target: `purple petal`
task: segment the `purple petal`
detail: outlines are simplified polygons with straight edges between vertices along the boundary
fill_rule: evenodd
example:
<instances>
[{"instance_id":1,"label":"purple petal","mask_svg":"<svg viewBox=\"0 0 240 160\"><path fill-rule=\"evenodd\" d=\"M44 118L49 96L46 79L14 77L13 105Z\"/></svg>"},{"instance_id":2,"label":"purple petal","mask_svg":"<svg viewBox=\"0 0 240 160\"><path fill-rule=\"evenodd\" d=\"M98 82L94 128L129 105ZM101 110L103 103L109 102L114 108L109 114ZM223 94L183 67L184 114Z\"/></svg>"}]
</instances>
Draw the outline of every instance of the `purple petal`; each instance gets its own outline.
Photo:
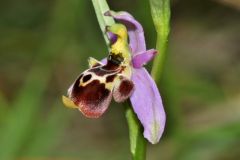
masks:
<instances>
[{"instance_id":1,"label":"purple petal","mask_svg":"<svg viewBox=\"0 0 240 160\"><path fill-rule=\"evenodd\" d=\"M107 35L110 42L110 44L114 44L116 42L117 38L117 36L111 32L107 32Z\"/></svg>"},{"instance_id":2,"label":"purple petal","mask_svg":"<svg viewBox=\"0 0 240 160\"><path fill-rule=\"evenodd\" d=\"M134 19L135 18L128 13L123 11L119 12L107 11L104 15L108 16L112 16L113 18L121 23L122 23L126 26L128 30L129 40L129 46L131 47L133 55L139 52L141 52L146 51L146 47L144 33L143 29L140 23Z\"/></svg>"},{"instance_id":3,"label":"purple petal","mask_svg":"<svg viewBox=\"0 0 240 160\"><path fill-rule=\"evenodd\" d=\"M151 49L146 51L145 51L137 54L133 56L132 63L133 63L133 67L136 68L140 68L154 58L157 53L157 50L153 49Z\"/></svg>"},{"instance_id":4,"label":"purple petal","mask_svg":"<svg viewBox=\"0 0 240 160\"><path fill-rule=\"evenodd\" d=\"M142 124L144 128L144 137L150 142L155 145L160 139L164 130L166 117L161 98L160 94L156 85L154 81L145 68L140 68L142 69L134 69L133 72L132 80L133 80L135 86L135 90L130 98L134 111L137 115L138 118Z\"/></svg>"},{"instance_id":5,"label":"purple petal","mask_svg":"<svg viewBox=\"0 0 240 160\"><path fill-rule=\"evenodd\" d=\"M105 58L101 60L101 64L102 62L105 66L107 63L107 58Z\"/></svg>"}]
</instances>

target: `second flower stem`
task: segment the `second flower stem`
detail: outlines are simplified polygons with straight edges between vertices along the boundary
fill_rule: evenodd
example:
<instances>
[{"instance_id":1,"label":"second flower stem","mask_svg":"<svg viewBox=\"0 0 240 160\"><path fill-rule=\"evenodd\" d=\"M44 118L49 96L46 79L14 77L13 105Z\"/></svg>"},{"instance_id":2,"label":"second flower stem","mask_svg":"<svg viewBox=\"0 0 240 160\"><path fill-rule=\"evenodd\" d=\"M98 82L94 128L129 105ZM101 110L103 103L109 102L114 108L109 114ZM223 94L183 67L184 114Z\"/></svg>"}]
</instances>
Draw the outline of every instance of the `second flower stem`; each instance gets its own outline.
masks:
<instances>
[{"instance_id":1,"label":"second flower stem","mask_svg":"<svg viewBox=\"0 0 240 160\"><path fill-rule=\"evenodd\" d=\"M157 37L156 48L159 52L160 50L159 56L158 54L154 60L152 68L151 74L153 78L156 82L159 82L161 78L163 70L166 57L167 47L167 37L160 36L158 35Z\"/></svg>"},{"instance_id":2,"label":"second flower stem","mask_svg":"<svg viewBox=\"0 0 240 160\"><path fill-rule=\"evenodd\" d=\"M151 74L155 81L158 82L161 78L163 70L163 68L165 60L167 47L168 37L170 29L169 25L170 19L170 0L149 0L150 2L151 11L152 17L155 27L157 34L157 38L156 49L157 49L159 53L155 58L153 65Z\"/></svg>"}]
</instances>

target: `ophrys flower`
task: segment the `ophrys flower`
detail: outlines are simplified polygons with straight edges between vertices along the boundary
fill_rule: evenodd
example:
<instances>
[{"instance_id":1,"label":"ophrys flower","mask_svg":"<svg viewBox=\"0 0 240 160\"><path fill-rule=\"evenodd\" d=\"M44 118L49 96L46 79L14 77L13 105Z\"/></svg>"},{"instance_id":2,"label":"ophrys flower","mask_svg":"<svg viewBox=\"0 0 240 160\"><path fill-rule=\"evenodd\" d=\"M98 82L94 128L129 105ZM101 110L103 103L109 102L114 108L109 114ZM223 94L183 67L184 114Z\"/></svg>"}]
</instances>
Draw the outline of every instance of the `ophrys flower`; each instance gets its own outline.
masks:
<instances>
[{"instance_id":1,"label":"ophrys flower","mask_svg":"<svg viewBox=\"0 0 240 160\"><path fill-rule=\"evenodd\" d=\"M89 58L89 66L90 68L83 72L69 89L68 92L68 98L63 96L63 101L66 106L74 108L78 108L86 117L93 118L97 118L101 116L105 111L108 107L113 97L116 102L121 102L127 99L132 93L134 88L134 84L131 80L132 71L131 64L132 61L127 39L128 37L127 30L125 26L121 24L114 24L111 26L107 26L106 30L112 33L117 36L117 40L111 45L111 50L107 58L107 63L105 64L93 58Z\"/></svg>"},{"instance_id":2,"label":"ophrys flower","mask_svg":"<svg viewBox=\"0 0 240 160\"><path fill-rule=\"evenodd\" d=\"M155 49L146 50L146 46L143 29L140 23L135 20L128 12L120 12L116 13L111 11L105 13L105 15L113 17L118 23L106 28L111 42L111 50L107 59L107 62L103 63L91 58L89 59L90 69L83 72L70 88L68 91L68 98L63 96L63 100L66 106L77 108L86 116L92 118L96 118L102 115L108 107L113 96L116 102L121 102L130 97L133 109L144 128L144 137L154 144L158 142L163 132L165 125L165 114L160 94L154 81L143 66L153 58L157 53Z\"/></svg>"}]
</instances>

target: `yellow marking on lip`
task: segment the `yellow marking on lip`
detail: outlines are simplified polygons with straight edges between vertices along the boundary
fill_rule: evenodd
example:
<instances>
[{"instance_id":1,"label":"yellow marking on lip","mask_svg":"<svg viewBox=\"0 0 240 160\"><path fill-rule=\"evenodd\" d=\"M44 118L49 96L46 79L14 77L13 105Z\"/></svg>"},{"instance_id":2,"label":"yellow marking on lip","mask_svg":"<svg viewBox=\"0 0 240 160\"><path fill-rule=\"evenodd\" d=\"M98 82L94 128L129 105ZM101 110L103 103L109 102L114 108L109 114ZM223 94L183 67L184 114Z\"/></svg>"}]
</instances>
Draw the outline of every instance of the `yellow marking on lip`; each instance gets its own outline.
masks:
<instances>
[{"instance_id":1,"label":"yellow marking on lip","mask_svg":"<svg viewBox=\"0 0 240 160\"><path fill-rule=\"evenodd\" d=\"M62 96L62 101L65 106L69 108L74 108L75 109L79 107L73 103L75 102L72 101L72 100L65 96Z\"/></svg>"},{"instance_id":2,"label":"yellow marking on lip","mask_svg":"<svg viewBox=\"0 0 240 160\"><path fill-rule=\"evenodd\" d=\"M91 68L94 66L99 64L102 65L102 63L94 58L93 57L89 57L88 61L90 69Z\"/></svg>"},{"instance_id":3,"label":"yellow marking on lip","mask_svg":"<svg viewBox=\"0 0 240 160\"><path fill-rule=\"evenodd\" d=\"M129 65L131 61L131 52L128 43L128 37L127 28L122 24L116 23L109 27L109 31L116 35L117 35L117 39L115 43L114 43L110 46L112 54L117 55L120 53L121 53L124 60L122 63L126 65Z\"/></svg>"}]
</instances>

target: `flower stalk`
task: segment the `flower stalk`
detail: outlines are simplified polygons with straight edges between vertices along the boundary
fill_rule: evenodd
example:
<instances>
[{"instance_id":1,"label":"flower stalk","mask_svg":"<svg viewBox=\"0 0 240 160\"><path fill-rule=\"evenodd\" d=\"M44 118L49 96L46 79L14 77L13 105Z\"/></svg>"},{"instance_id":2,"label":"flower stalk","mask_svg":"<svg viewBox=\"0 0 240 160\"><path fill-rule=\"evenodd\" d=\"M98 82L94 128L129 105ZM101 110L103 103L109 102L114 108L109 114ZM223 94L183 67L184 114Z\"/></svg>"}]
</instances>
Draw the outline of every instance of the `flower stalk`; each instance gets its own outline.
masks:
<instances>
[{"instance_id":1,"label":"flower stalk","mask_svg":"<svg viewBox=\"0 0 240 160\"><path fill-rule=\"evenodd\" d=\"M167 52L168 38L170 30L169 24L170 22L170 0L149 0L150 2L151 13L152 17L155 27L157 34L157 39L156 48L160 54L157 55L154 60L152 69L151 74L155 81L158 82L161 78L163 70L165 59Z\"/></svg>"},{"instance_id":2,"label":"flower stalk","mask_svg":"<svg viewBox=\"0 0 240 160\"><path fill-rule=\"evenodd\" d=\"M143 128L133 110L130 104L131 103L125 103L126 107L127 105L126 113L126 117L129 129L130 145L130 149L132 157L133 160L145 160L146 158L146 146L147 142L145 138L143 136Z\"/></svg>"}]
</instances>

